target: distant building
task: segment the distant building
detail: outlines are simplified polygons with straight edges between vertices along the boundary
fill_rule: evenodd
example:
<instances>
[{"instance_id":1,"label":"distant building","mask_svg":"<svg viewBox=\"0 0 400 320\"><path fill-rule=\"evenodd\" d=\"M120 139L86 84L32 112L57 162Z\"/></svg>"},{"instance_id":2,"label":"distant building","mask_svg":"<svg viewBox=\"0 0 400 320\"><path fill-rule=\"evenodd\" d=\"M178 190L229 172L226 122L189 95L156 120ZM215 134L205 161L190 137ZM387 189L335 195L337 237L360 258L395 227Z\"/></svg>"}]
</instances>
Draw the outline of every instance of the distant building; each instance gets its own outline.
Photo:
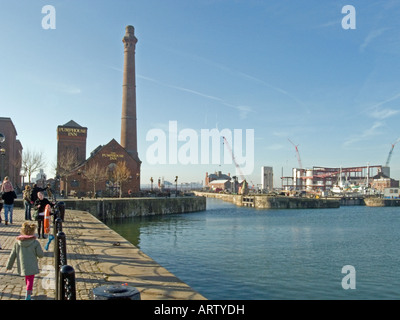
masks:
<instances>
[{"instance_id":1,"label":"distant building","mask_svg":"<svg viewBox=\"0 0 400 320\"><path fill-rule=\"evenodd\" d=\"M378 174L373 177L372 178L371 187L383 193L384 193L385 189L390 188L398 188L399 186L399 181L391 178L387 176L381 171L379 171Z\"/></svg>"},{"instance_id":2,"label":"distant building","mask_svg":"<svg viewBox=\"0 0 400 320\"><path fill-rule=\"evenodd\" d=\"M36 183L38 187L44 188L45 187L46 187L47 182L47 178L46 174L45 174L43 169L40 169L38 174L37 174L35 179L32 179L32 182Z\"/></svg>"},{"instance_id":3,"label":"distant building","mask_svg":"<svg viewBox=\"0 0 400 320\"><path fill-rule=\"evenodd\" d=\"M273 167L266 166L262 166L261 169L261 178L262 190L271 191L273 191Z\"/></svg>"},{"instance_id":4,"label":"distant building","mask_svg":"<svg viewBox=\"0 0 400 320\"><path fill-rule=\"evenodd\" d=\"M400 197L400 192L399 188L391 187L393 188L385 188L383 192L384 199L385 198L394 199L399 199Z\"/></svg>"},{"instance_id":5,"label":"distant building","mask_svg":"<svg viewBox=\"0 0 400 320\"><path fill-rule=\"evenodd\" d=\"M385 188L395 187L399 187L399 181L391 178L386 174L390 172L389 167L384 167L381 165L367 165L369 166L349 167L339 167L335 168L321 167L314 166L312 169L294 168L292 177L282 177L282 181L287 183L282 185L284 190L302 190L316 192L339 189L344 190L350 188L371 188L383 193Z\"/></svg>"},{"instance_id":6,"label":"distant building","mask_svg":"<svg viewBox=\"0 0 400 320\"><path fill-rule=\"evenodd\" d=\"M230 179L224 179L220 180L215 180L211 181L208 185L210 189L215 191L216 190L226 190L230 191L231 187L231 183Z\"/></svg>"},{"instance_id":7,"label":"distant building","mask_svg":"<svg viewBox=\"0 0 400 320\"><path fill-rule=\"evenodd\" d=\"M219 171L209 175L207 171L206 173L205 182L205 186L208 187L210 183L211 182L215 180L231 180L231 177L229 172L227 175L222 173L223 172Z\"/></svg>"},{"instance_id":8,"label":"distant building","mask_svg":"<svg viewBox=\"0 0 400 320\"><path fill-rule=\"evenodd\" d=\"M4 117L0 117L0 131L5 137L5 141L0 144L0 181L2 181L7 175L15 187L21 187L22 185L21 177L22 157L22 152L23 148L21 142L17 138L17 132L15 127L11 119Z\"/></svg>"}]
</instances>

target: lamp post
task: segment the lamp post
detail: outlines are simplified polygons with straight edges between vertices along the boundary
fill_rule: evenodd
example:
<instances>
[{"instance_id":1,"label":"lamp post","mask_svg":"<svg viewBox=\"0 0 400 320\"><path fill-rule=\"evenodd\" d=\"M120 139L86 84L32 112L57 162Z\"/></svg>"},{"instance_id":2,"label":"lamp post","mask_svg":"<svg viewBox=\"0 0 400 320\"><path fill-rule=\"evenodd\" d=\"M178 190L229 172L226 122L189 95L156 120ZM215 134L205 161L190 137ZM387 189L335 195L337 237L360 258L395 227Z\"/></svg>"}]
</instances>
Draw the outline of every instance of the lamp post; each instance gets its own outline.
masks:
<instances>
[{"instance_id":1,"label":"lamp post","mask_svg":"<svg viewBox=\"0 0 400 320\"><path fill-rule=\"evenodd\" d=\"M1 145L5 140L5 137L3 133L0 133L0 147L1 163L1 175L0 179L3 180L4 178L4 158L6 150Z\"/></svg>"}]
</instances>

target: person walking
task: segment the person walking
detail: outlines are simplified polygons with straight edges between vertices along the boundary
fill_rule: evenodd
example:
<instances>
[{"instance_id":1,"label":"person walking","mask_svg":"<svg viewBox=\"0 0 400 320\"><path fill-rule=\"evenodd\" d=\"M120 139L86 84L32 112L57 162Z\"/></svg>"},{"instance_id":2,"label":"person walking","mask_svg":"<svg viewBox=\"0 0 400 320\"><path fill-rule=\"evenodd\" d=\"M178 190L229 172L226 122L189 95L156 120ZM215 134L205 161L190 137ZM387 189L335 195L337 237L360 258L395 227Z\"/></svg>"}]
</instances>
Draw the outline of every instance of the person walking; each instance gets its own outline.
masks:
<instances>
[{"instance_id":1,"label":"person walking","mask_svg":"<svg viewBox=\"0 0 400 320\"><path fill-rule=\"evenodd\" d=\"M2 221L1 214L3 207L3 201L1 197L0 198L0 224Z\"/></svg>"},{"instance_id":2,"label":"person walking","mask_svg":"<svg viewBox=\"0 0 400 320\"><path fill-rule=\"evenodd\" d=\"M0 199L0 224L2 220L1 217L1 213L3 206L3 202L1 198ZM2 248L0 243L0 245L0 251Z\"/></svg>"},{"instance_id":3,"label":"person walking","mask_svg":"<svg viewBox=\"0 0 400 320\"><path fill-rule=\"evenodd\" d=\"M54 204L50 202L47 198L44 197L44 193L40 190L38 193L38 199L35 201L34 208L37 212L36 215L36 219L38 222L38 238L45 238L44 235L44 213L46 205L48 204L52 207L54 207Z\"/></svg>"},{"instance_id":4,"label":"person walking","mask_svg":"<svg viewBox=\"0 0 400 320\"><path fill-rule=\"evenodd\" d=\"M35 275L39 273L38 258L42 258L44 254L43 250L39 242L35 236L36 224L25 220L21 228L21 234L17 237L7 262L6 267L6 271L11 270L16 260L17 264L17 271L20 275L25 277L26 289L26 293L25 300L31 300Z\"/></svg>"},{"instance_id":5,"label":"person walking","mask_svg":"<svg viewBox=\"0 0 400 320\"><path fill-rule=\"evenodd\" d=\"M4 206L3 204L4 209L5 221L5 225L7 225L9 221L11 225L13 221L13 213L14 201L17 197L17 196L12 185L10 181L9 184L4 189L4 193L2 194L2 198L4 201ZM4 186L4 182L3 181L3 185L2 188Z\"/></svg>"},{"instance_id":6,"label":"person walking","mask_svg":"<svg viewBox=\"0 0 400 320\"><path fill-rule=\"evenodd\" d=\"M31 204L34 204L35 202L38 198L38 192L43 191L44 191L48 188L42 188L38 187L36 183L32 185L34 186L33 187L31 191L31 197L30 195L31 200Z\"/></svg>"},{"instance_id":7,"label":"person walking","mask_svg":"<svg viewBox=\"0 0 400 320\"><path fill-rule=\"evenodd\" d=\"M23 192L23 199L25 211L25 220L32 220L31 217L31 210L32 206L31 201L31 189L30 185L26 185L25 188L25 190Z\"/></svg>"},{"instance_id":8,"label":"person walking","mask_svg":"<svg viewBox=\"0 0 400 320\"><path fill-rule=\"evenodd\" d=\"M11 180L10 182L8 176L7 176L5 177L4 178L3 183L2 183L0 191L4 193L6 192L13 191L14 189L12 185Z\"/></svg>"}]
</instances>

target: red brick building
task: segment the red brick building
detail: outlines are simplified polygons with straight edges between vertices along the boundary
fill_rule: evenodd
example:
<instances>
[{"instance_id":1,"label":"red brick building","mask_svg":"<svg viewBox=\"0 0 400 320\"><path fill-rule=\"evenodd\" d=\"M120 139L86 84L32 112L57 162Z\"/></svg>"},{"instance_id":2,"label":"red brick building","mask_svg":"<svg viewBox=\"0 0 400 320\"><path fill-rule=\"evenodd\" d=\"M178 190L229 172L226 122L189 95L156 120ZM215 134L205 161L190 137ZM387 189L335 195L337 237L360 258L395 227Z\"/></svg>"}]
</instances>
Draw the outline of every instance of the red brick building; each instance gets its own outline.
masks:
<instances>
[{"instance_id":1,"label":"red brick building","mask_svg":"<svg viewBox=\"0 0 400 320\"><path fill-rule=\"evenodd\" d=\"M62 190L67 190L69 195L86 196L92 196L95 189L98 196L119 196L120 185L114 181L112 173L119 162L125 162L126 166L130 173L128 180L122 183L122 195L127 196L129 191L136 193L140 191L140 166L141 162L136 160L113 138L107 145L97 147L92 153L90 157L75 167L72 173L64 182ZM92 181L95 179L90 179L88 171L97 164L98 168L98 181ZM65 189L65 181L69 184Z\"/></svg>"},{"instance_id":2,"label":"red brick building","mask_svg":"<svg viewBox=\"0 0 400 320\"><path fill-rule=\"evenodd\" d=\"M65 156L66 153L72 153L76 155L76 159L78 163L83 162L86 158L87 128L79 125L74 121L72 120L67 123L61 126L57 126L57 163L60 163L60 157Z\"/></svg>"},{"instance_id":3,"label":"red brick building","mask_svg":"<svg viewBox=\"0 0 400 320\"><path fill-rule=\"evenodd\" d=\"M22 161L22 152L23 148L21 142L17 138L17 132L15 127L11 119L6 117L0 117L0 133L4 134L5 140L3 143L0 143L0 181L3 181L4 177L8 176L14 187L22 187L21 174L20 176Z\"/></svg>"},{"instance_id":4,"label":"red brick building","mask_svg":"<svg viewBox=\"0 0 400 320\"><path fill-rule=\"evenodd\" d=\"M378 172L378 174L372 178L372 180L371 187L383 193L386 188L398 188L399 186L399 181L391 178L387 176L381 172Z\"/></svg>"},{"instance_id":5,"label":"red brick building","mask_svg":"<svg viewBox=\"0 0 400 320\"><path fill-rule=\"evenodd\" d=\"M122 41L124 45L124 58L122 92L121 133L121 145L113 139L106 145L100 146L93 151L88 159L86 159L86 146L87 128L83 128L71 120L70 122L58 128L58 156L57 167L63 169L58 171L60 178L64 178L60 182L61 188L64 192L76 194L82 196L94 191L93 181L93 176L98 175L100 179L96 183L96 193L105 196L114 196L119 195L121 189L124 196L130 191L134 194L140 190L140 170L141 162L138 155L137 144L136 88L135 61L135 54L137 39L134 34L134 26L127 26ZM115 177L112 173L118 171L117 169L123 162L129 172L127 181L122 182L122 186L117 183ZM71 167L65 164L67 162L63 155L69 153L76 154L76 161L77 165ZM64 165L60 167L62 160ZM68 170L64 169L68 166ZM106 172L106 176L102 175Z\"/></svg>"}]
</instances>

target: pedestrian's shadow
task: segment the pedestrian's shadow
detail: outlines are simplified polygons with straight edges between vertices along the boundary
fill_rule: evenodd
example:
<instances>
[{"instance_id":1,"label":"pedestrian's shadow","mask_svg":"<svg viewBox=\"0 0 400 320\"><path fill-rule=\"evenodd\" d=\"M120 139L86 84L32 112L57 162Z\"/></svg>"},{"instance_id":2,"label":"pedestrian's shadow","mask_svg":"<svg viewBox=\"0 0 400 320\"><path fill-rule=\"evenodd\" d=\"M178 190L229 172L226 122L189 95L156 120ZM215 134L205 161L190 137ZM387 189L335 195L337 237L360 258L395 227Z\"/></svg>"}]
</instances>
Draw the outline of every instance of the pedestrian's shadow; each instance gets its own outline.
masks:
<instances>
[{"instance_id":1,"label":"pedestrian's shadow","mask_svg":"<svg viewBox=\"0 0 400 320\"><path fill-rule=\"evenodd\" d=\"M22 296L17 294L9 293L3 293L2 295L2 299L4 299L4 297L8 298L10 300L23 300L26 298Z\"/></svg>"},{"instance_id":2,"label":"pedestrian's shadow","mask_svg":"<svg viewBox=\"0 0 400 320\"><path fill-rule=\"evenodd\" d=\"M40 295L36 295L31 298L34 300L55 300L53 299L48 297L47 295L42 294Z\"/></svg>"}]
</instances>

